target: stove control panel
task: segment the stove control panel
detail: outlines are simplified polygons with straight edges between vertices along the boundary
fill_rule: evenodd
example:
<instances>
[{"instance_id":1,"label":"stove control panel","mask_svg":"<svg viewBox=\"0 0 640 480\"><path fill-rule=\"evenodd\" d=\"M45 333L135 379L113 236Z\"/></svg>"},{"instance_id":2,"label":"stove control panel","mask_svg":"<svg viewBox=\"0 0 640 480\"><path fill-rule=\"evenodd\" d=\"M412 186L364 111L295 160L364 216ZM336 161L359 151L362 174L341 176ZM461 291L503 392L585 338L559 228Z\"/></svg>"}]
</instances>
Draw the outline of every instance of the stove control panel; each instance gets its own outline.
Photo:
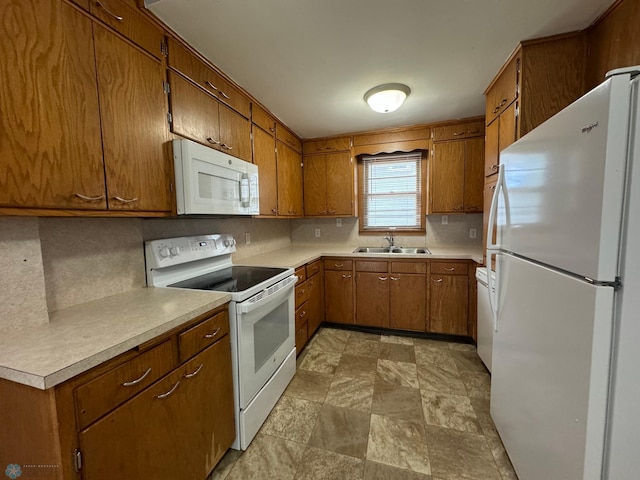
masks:
<instances>
[{"instance_id":1,"label":"stove control panel","mask_svg":"<svg viewBox=\"0 0 640 480\"><path fill-rule=\"evenodd\" d=\"M235 249L236 242L232 235L224 234L225 235L218 234L216 235L211 235L188 237L180 237L167 239L153 240L145 243L145 252L147 267L147 271L181 264L199 260L204 260L225 255L229 255L237 250Z\"/></svg>"}]
</instances>

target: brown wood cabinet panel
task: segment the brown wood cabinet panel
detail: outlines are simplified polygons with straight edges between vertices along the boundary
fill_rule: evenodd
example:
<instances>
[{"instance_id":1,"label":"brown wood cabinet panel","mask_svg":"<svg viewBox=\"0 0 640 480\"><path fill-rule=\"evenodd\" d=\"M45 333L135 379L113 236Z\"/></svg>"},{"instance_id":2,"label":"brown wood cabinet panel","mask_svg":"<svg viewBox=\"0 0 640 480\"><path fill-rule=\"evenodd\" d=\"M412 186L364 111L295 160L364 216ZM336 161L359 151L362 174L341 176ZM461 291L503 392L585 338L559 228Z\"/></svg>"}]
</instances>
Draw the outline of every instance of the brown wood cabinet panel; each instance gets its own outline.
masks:
<instances>
[{"instance_id":1,"label":"brown wood cabinet panel","mask_svg":"<svg viewBox=\"0 0 640 480\"><path fill-rule=\"evenodd\" d=\"M296 285L295 290L295 304L296 308L297 308L308 300L309 296L308 282L305 281L300 284Z\"/></svg>"},{"instance_id":2,"label":"brown wood cabinet panel","mask_svg":"<svg viewBox=\"0 0 640 480\"><path fill-rule=\"evenodd\" d=\"M353 207L354 203L354 168L351 157L349 153L335 153L326 156L326 198L327 210L329 215L353 215L354 211Z\"/></svg>"},{"instance_id":3,"label":"brown wood cabinet panel","mask_svg":"<svg viewBox=\"0 0 640 480\"><path fill-rule=\"evenodd\" d=\"M390 284L389 275L385 273L356 273L356 325L389 328L389 285Z\"/></svg>"},{"instance_id":4,"label":"brown wood cabinet panel","mask_svg":"<svg viewBox=\"0 0 640 480\"><path fill-rule=\"evenodd\" d=\"M306 270L305 266L300 266L295 269L295 274L298 278L297 283L298 285L305 281L306 279Z\"/></svg>"},{"instance_id":5,"label":"brown wood cabinet panel","mask_svg":"<svg viewBox=\"0 0 640 480\"><path fill-rule=\"evenodd\" d=\"M276 120L265 110L258 105L254 103L252 106L252 122L264 130L271 133L273 135L275 135L276 127Z\"/></svg>"},{"instance_id":6,"label":"brown wood cabinet panel","mask_svg":"<svg viewBox=\"0 0 640 480\"><path fill-rule=\"evenodd\" d=\"M303 349L307 342L309 336L308 333L308 323L306 319L301 325L296 327L295 338L296 355L300 355Z\"/></svg>"},{"instance_id":7,"label":"brown wood cabinet panel","mask_svg":"<svg viewBox=\"0 0 640 480\"><path fill-rule=\"evenodd\" d=\"M465 144L462 140L452 142L443 142L433 146L430 164L430 199L431 213L462 213L464 209L464 180Z\"/></svg>"},{"instance_id":8,"label":"brown wood cabinet panel","mask_svg":"<svg viewBox=\"0 0 640 480\"><path fill-rule=\"evenodd\" d=\"M296 136L282 124L276 121L276 138L292 149L299 154L302 153L302 143L300 139Z\"/></svg>"},{"instance_id":9,"label":"brown wood cabinet panel","mask_svg":"<svg viewBox=\"0 0 640 480\"><path fill-rule=\"evenodd\" d=\"M519 78L521 57L519 52L512 57L512 58L503 68L499 74L489 87L485 93L487 98L485 120L487 125L491 123L506 108L518 97L519 91Z\"/></svg>"},{"instance_id":10,"label":"brown wood cabinet panel","mask_svg":"<svg viewBox=\"0 0 640 480\"><path fill-rule=\"evenodd\" d=\"M484 121L480 121L476 122L448 125L433 128L433 137L432 139L434 142L446 140L456 140L466 138L481 136L484 134Z\"/></svg>"},{"instance_id":11,"label":"brown wood cabinet panel","mask_svg":"<svg viewBox=\"0 0 640 480\"><path fill-rule=\"evenodd\" d=\"M488 236L487 230L488 228L488 220L491 202L492 202L493 195L496 189L497 179L496 177L491 177L495 180L493 182L485 184L483 195L485 208L483 214L483 255L485 265L486 263L486 251ZM494 227L492 234L493 236L493 241L495 241L496 232Z\"/></svg>"},{"instance_id":12,"label":"brown wood cabinet panel","mask_svg":"<svg viewBox=\"0 0 640 480\"><path fill-rule=\"evenodd\" d=\"M307 324L309 313L307 309L307 304L306 302L300 306L296 308L295 313L295 328L297 332L300 327ZM298 346L297 337L296 339L296 346ZM306 342L306 337L305 339L302 345ZM305 335L306 333L306 327L305 329Z\"/></svg>"},{"instance_id":13,"label":"brown wood cabinet panel","mask_svg":"<svg viewBox=\"0 0 640 480\"><path fill-rule=\"evenodd\" d=\"M514 143L517 137L517 103L512 103L508 108L503 111L499 118L499 151L503 150L513 143Z\"/></svg>"},{"instance_id":14,"label":"brown wood cabinet panel","mask_svg":"<svg viewBox=\"0 0 640 480\"><path fill-rule=\"evenodd\" d=\"M384 261L357 260L355 263L355 267L356 271L369 272L388 272L388 262Z\"/></svg>"},{"instance_id":15,"label":"brown wood cabinet panel","mask_svg":"<svg viewBox=\"0 0 640 480\"><path fill-rule=\"evenodd\" d=\"M220 339L225 335L229 333L229 323L228 312L225 310L201 322L182 333L178 336L180 363L185 361Z\"/></svg>"},{"instance_id":16,"label":"brown wood cabinet panel","mask_svg":"<svg viewBox=\"0 0 640 480\"><path fill-rule=\"evenodd\" d=\"M277 169L278 201L278 216L301 216L303 213L303 184L301 160L301 155L291 148L279 140L277 143Z\"/></svg>"},{"instance_id":17,"label":"brown wood cabinet panel","mask_svg":"<svg viewBox=\"0 0 640 480\"><path fill-rule=\"evenodd\" d=\"M432 273L430 285L430 299L429 332L458 335L468 335L468 328L469 280L467 275L441 275Z\"/></svg>"},{"instance_id":18,"label":"brown wood cabinet panel","mask_svg":"<svg viewBox=\"0 0 640 480\"><path fill-rule=\"evenodd\" d=\"M485 146L484 174L486 178L485 181L490 181L489 177L498 173L499 163L499 139L500 125L499 118L496 118L493 122L486 127Z\"/></svg>"},{"instance_id":19,"label":"brown wood cabinet panel","mask_svg":"<svg viewBox=\"0 0 640 480\"><path fill-rule=\"evenodd\" d=\"M158 379L171 371L175 366L175 356L172 341L167 341L77 388L75 393L78 427L83 428L150 385Z\"/></svg>"},{"instance_id":20,"label":"brown wood cabinet panel","mask_svg":"<svg viewBox=\"0 0 640 480\"><path fill-rule=\"evenodd\" d=\"M423 332L426 331L426 275L390 274L390 315L389 324L390 328Z\"/></svg>"},{"instance_id":21,"label":"brown wood cabinet panel","mask_svg":"<svg viewBox=\"0 0 640 480\"><path fill-rule=\"evenodd\" d=\"M465 141L464 189L463 199L464 207L464 211L468 213L483 212L483 206L484 165L484 138L472 138Z\"/></svg>"},{"instance_id":22,"label":"brown wood cabinet panel","mask_svg":"<svg viewBox=\"0 0 640 480\"><path fill-rule=\"evenodd\" d=\"M308 323L308 337L310 338L316 331L324 319L324 305L323 282L322 275L315 275L308 280L309 299L307 303L309 312Z\"/></svg>"},{"instance_id":23,"label":"brown wood cabinet panel","mask_svg":"<svg viewBox=\"0 0 640 480\"><path fill-rule=\"evenodd\" d=\"M320 259L310 263L306 265L306 277L308 278L313 276L320 272L321 268L321 263Z\"/></svg>"},{"instance_id":24,"label":"brown wood cabinet panel","mask_svg":"<svg viewBox=\"0 0 640 480\"><path fill-rule=\"evenodd\" d=\"M353 261L344 259L323 259L324 270L346 270L351 271L353 266Z\"/></svg>"},{"instance_id":25,"label":"brown wood cabinet panel","mask_svg":"<svg viewBox=\"0 0 640 480\"><path fill-rule=\"evenodd\" d=\"M407 273L422 274L426 274L427 270L427 262L420 263L411 261L412 262L403 262L395 261L391 263L390 271L393 273Z\"/></svg>"},{"instance_id":26,"label":"brown wood cabinet panel","mask_svg":"<svg viewBox=\"0 0 640 480\"><path fill-rule=\"evenodd\" d=\"M341 271L327 270L325 273L324 283L325 289L325 318L327 322L346 324L354 324L354 318L353 277L351 271Z\"/></svg>"},{"instance_id":27,"label":"brown wood cabinet panel","mask_svg":"<svg viewBox=\"0 0 640 480\"><path fill-rule=\"evenodd\" d=\"M221 104L219 106L220 143L221 150L229 154L248 162L252 162L251 135L251 125L249 120L240 115L225 105Z\"/></svg>"},{"instance_id":28,"label":"brown wood cabinet panel","mask_svg":"<svg viewBox=\"0 0 640 480\"><path fill-rule=\"evenodd\" d=\"M467 275L469 270L468 263L464 262L431 262L431 273L434 274L459 275Z\"/></svg>"},{"instance_id":29,"label":"brown wood cabinet panel","mask_svg":"<svg viewBox=\"0 0 640 480\"><path fill-rule=\"evenodd\" d=\"M339 137L341 138L336 138L313 140L305 140L303 143L303 155L314 154L342 151L349 151L351 144L351 137Z\"/></svg>"},{"instance_id":30,"label":"brown wood cabinet panel","mask_svg":"<svg viewBox=\"0 0 640 480\"><path fill-rule=\"evenodd\" d=\"M91 0L89 8L91 14L98 18L109 26L123 35L155 57L159 60L163 57L162 47L163 39L163 32L158 27L148 20L137 10L121 0Z\"/></svg>"},{"instance_id":31,"label":"brown wood cabinet panel","mask_svg":"<svg viewBox=\"0 0 640 480\"><path fill-rule=\"evenodd\" d=\"M327 188L326 159L326 155L315 155L317 156L304 157L303 163L304 197L304 210L305 216L327 215Z\"/></svg>"},{"instance_id":32,"label":"brown wood cabinet panel","mask_svg":"<svg viewBox=\"0 0 640 480\"><path fill-rule=\"evenodd\" d=\"M428 139L431 137L431 127L419 127L417 128L408 128L377 132L371 132L359 134L353 136L353 145L355 146L370 145L401 142Z\"/></svg>"},{"instance_id":33,"label":"brown wood cabinet panel","mask_svg":"<svg viewBox=\"0 0 640 480\"><path fill-rule=\"evenodd\" d=\"M229 447L235 437L233 406L233 390L230 363L230 343L227 335L188 362L79 434L80 447L83 455L82 475L85 480L110 480L114 478L172 480L178 478L205 478Z\"/></svg>"},{"instance_id":34,"label":"brown wood cabinet panel","mask_svg":"<svg viewBox=\"0 0 640 480\"><path fill-rule=\"evenodd\" d=\"M257 165L259 169L259 189L260 215L267 216L277 216L278 210L277 168L275 148L275 139L272 135L253 125L253 163Z\"/></svg>"},{"instance_id":35,"label":"brown wood cabinet panel","mask_svg":"<svg viewBox=\"0 0 640 480\"><path fill-rule=\"evenodd\" d=\"M0 205L18 207L93 209L106 209L106 204L99 110L91 22L74 8L57 0L9 0L0 2L0 56L6 68L0 68L0 81L4 93L0 97Z\"/></svg>"},{"instance_id":36,"label":"brown wood cabinet panel","mask_svg":"<svg viewBox=\"0 0 640 480\"><path fill-rule=\"evenodd\" d=\"M109 210L168 211L172 209L173 201L170 189L171 163L165 152L164 143L168 141L167 99L163 89L165 70L162 64L143 53L103 27L95 23L94 34L102 126L103 146Z\"/></svg>"}]
</instances>

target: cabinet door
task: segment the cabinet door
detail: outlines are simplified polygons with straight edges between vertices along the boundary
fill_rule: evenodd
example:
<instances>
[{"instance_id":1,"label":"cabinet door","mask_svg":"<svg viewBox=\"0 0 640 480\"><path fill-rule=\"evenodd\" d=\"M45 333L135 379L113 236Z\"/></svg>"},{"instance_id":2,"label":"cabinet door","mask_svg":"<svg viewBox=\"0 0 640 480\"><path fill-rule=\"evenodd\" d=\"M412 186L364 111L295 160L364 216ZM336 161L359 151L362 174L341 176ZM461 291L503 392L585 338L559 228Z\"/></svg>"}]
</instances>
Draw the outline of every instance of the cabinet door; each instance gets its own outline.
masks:
<instances>
[{"instance_id":1,"label":"cabinet door","mask_svg":"<svg viewBox=\"0 0 640 480\"><path fill-rule=\"evenodd\" d=\"M170 193L171 163L165 154L164 143L168 141L167 100L163 86L165 71L162 63L143 53L100 25L94 24L94 34L102 126L104 156L109 210L170 211L173 205Z\"/></svg>"},{"instance_id":2,"label":"cabinet door","mask_svg":"<svg viewBox=\"0 0 640 480\"><path fill-rule=\"evenodd\" d=\"M301 155L280 141L277 141L277 167L278 189L278 216L298 216L302 215L303 211L302 205L303 201L302 194L302 186L303 182L302 178Z\"/></svg>"},{"instance_id":3,"label":"cabinet door","mask_svg":"<svg viewBox=\"0 0 640 480\"><path fill-rule=\"evenodd\" d=\"M227 153L250 163L252 159L250 131L251 127L249 120L240 115L225 105L219 104L219 117L221 149Z\"/></svg>"},{"instance_id":4,"label":"cabinet door","mask_svg":"<svg viewBox=\"0 0 640 480\"><path fill-rule=\"evenodd\" d=\"M304 182L304 210L305 216L327 215L327 156L323 155L316 155L310 156L304 158L304 166L303 170Z\"/></svg>"},{"instance_id":5,"label":"cabinet door","mask_svg":"<svg viewBox=\"0 0 640 480\"><path fill-rule=\"evenodd\" d=\"M311 337L322 323L324 315L323 313L322 279L320 274L318 274L308 280L307 280L309 292L309 300L307 301L308 311L308 336Z\"/></svg>"},{"instance_id":6,"label":"cabinet door","mask_svg":"<svg viewBox=\"0 0 640 480\"><path fill-rule=\"evenodd\" d=\"M80 432L79 438L83 459L82 473L84 480L110 480L116 478L170 480L178 478L205 478L232 443L235 437L230 348L228 335L120 407Z\"/></svg>"},{"instance_id":7,"label":"cabinet door","mask_svg":"<svg viewBox=\"0 0 640 480\"><path fill-rule=\"evenodd\" d=\"M515 142L517 135L517 125L516 104L515 102L501 114L499 118L500 122L499 127L499 151L503 150Z\"/></svg>"},{"instance_id":8,"label":"cabinet door","mask_svg":"<svg viewBox=\"0 0 640 480\"><path fill-rule=\"evenodd\" d=\"M464 206L463 202L465 146L464 141L454 141L434 144L431 161L430 189L431 203L431 213L462 213Z\"/></svg>"},{"instance_id":9,"label":"cabinet door","mask_svg":"<svg viewBox=\"0 0 640 480\"><path fill-rule=\"evenodd\" d=\"M499 125L500 121L497 117L491 124L486 127L485 146L484 175L487 177L497 174L499 166L499 140L500 130Z\"/></svg>"},{"instance_id":10,"label":"cabinet door","mask_svg":"<svg viewBox=\"0 0 640 480\"><path fill-rule=\"evenodd\" d=\"M389 275L386 273L368 273L358 272L356 275L356 325L380 327L389 328Z\"/></svg>"},{"instance_id":11,"label":"cabinet door","mask_svg":"<svg viewBox=\"0 0 640 480\"><path fill-rule=\"evenodd\" d=\"M468 335L468 276L464 275L438 275L431 275L430 292L430 319L429 332L459 335Z\"/></svg>"},{"instance_id":12,"label":"cabinet door","mask_svg":"<svg viewBox=\"0 0 640 480\"><path fill-rule=\"evenodd\" d=\"M426 275L390 274L390 317L389 324L390 328L426 332Z\"/></svg>"},{"instance_id":13,"label":"cabinet door","mask_svg":"<svg viewBox=\"0 0 640 480\"><path fill-rule=\"evenodd\" d=\"M277 175L275 145L275 140L273 135L268 133L254 125L253 128L253 163L257 165L259 169L259 191L260 215L272 216L278 214L278 206Z\"/></svg>"},{"instance_id":14,"label":"cabinet door","mask_svg":"<svg viewBox=\"0 0 640 480\"><path fill-rule=\"evenodd\" d=\"M483 212L483 196L484 174L484 138L472 138L465 141L465 164L464 187L464 211L470 213L479 212Z\"/></svg>"},{"instance_id":15,"label":"cabinet door","mask_svg":"<svg viewBox=\"0 0 640 480\"><path fill-rule=\"evenodd\" d=\"M221 143L218 112L219 104L217 100L203 92L183 78L173 72L169 71L169 78L171 89L172 132L182 136L212 147L215 147Z\"/></svg>"},{"instance_id":16,"label":"cabinet door","mask_svg":"<svg viewBox=\"0 0 640 480\"><path fill-rule=\"evenodd\" d=\"M338 153L326 155L325 159L326 165L326 204L329 215L352 215L354 195L353 166L349 152L345 153Z\"/></svg>"},{"instance_id":17,"label":"cabinet door","mask_svg":"<svg viewBox=\"0 0 640 480\"><path fill-rule=\"evenodd\" d=\"M339 271L327 270L325 273L325 313L327 322L346 324L354 324L353 307L353 279L350 271Z\"/></svg>"},{"instance_id":18,"label":"cabinet door","mask_svg":"<svg viewBox=\"0 0 640 480\"><path fill-rule=\"evenodd\" d=\"M56 0L5 0L0 3L0 55L3 66L0 70L0 81L4 93L0 97L0 202L1 206L88 209L106 209L106 202L97 88L91 22L72 7Z\"/></svg>"}]
</instances>

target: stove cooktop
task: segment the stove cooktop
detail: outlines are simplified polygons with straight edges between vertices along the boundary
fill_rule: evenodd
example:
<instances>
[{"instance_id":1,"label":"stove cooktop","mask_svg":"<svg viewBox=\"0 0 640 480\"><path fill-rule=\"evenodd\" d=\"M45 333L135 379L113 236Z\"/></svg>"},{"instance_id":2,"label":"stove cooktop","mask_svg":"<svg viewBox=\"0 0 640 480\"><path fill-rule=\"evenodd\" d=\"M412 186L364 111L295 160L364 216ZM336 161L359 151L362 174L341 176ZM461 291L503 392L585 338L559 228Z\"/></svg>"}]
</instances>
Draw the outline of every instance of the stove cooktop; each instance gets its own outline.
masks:
<instances>
[{"instance_id":1,"label":"stove cooktop","mask_svg":"<svg viewBox=\"0 0 640 480\"><path fill-rule=\"evenodd\" d=\"M224 292L243 292L273 277L286 271L286 269L280 268L245 266L234 266L196 277L169 285L169 287L183 288Z\"/></svg>"}]
</instances>

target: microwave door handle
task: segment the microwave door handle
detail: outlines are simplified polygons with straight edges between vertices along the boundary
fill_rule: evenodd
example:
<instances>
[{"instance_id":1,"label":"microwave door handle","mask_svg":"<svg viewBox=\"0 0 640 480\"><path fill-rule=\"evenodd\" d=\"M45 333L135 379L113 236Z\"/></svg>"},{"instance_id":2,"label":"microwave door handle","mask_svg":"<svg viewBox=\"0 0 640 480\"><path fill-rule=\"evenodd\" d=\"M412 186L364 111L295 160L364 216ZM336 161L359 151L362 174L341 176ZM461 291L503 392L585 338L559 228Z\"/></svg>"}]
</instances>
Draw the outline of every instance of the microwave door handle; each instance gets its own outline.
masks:
<instances>
[{"instance_id":1,"label":"microwave door handle","mask_svg":"<svg viewBox=\"0 0 640 480\"><path fill-rule=\"evenodd\" d=\"M259 308L263 307L267 304L271 302L278 302L288 295L294 287L296 282L295 281L277 291L277 292L267 296L255 302L251 302L248 300L238 305L238 309L242 315L250 313Z\"/></svg>"},{"instance_id":2,"label":"microwave door handle","mask_svg":"<svg viewBox=\"0 0 640 480\"><path fill-rule=\"evenodd\" d=\"M240 180L240 200L242 207L250 207L250 191L249 178L247 173L243 173Z\"/></svg>"}]
</instances>

